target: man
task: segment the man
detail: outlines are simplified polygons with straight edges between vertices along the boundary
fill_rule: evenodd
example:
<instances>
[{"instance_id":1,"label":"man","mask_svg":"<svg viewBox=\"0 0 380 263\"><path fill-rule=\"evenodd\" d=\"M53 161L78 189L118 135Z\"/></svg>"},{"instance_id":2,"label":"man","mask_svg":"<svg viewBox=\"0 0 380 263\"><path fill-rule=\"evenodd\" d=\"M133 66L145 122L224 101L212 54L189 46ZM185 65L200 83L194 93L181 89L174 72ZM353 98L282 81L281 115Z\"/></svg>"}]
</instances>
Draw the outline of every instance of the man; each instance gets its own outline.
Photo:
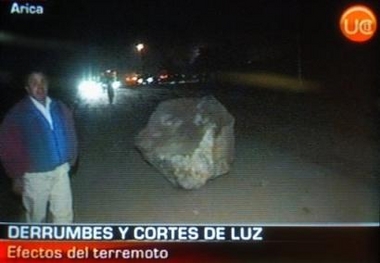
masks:
<instances>
[{"instance_id":1,"label":"man","mask_svg":"<svg viewBox=\"0 0 380 263\"><path fill-rule=\"evenodd\" d=\"M51 215L51 222L56 223L71 223L73 219L72 198L69 175L70 166L75 163L77 156L77 141L72 113L63 103L48 96L48 86L47 79L43 73L34 72L27 76L26 86L27 96L13 107L7 115L0 127L0 158L7 173L17 185L21 186L21 196L26 215L26 221L37 223L47 221L47 207Z\"/></svg>"}]
</instances>

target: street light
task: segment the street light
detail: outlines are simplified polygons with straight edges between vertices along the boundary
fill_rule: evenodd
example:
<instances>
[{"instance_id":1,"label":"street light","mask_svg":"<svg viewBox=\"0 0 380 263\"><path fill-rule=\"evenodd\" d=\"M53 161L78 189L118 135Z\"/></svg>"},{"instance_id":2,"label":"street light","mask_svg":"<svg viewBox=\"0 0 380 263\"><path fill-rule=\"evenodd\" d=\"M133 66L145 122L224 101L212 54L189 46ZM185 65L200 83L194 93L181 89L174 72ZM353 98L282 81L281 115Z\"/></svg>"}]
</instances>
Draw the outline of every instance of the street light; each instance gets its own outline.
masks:
<instances>
[{"instance_id":1,"label":"street light","mask_svg":"<svg viewBox=\"0 0 380 263\"><path fill-rule=\"evenodd\" d=\"M136 48L139 55L140 59L141 74L143 74L144 68L143 53L143 51L145 47L143 43L140 43L136 45Z\"/></svg>"},{"instance_id":2,"label":"street light","mask_svg":"<svg viewBox=\"0 0 380 263\"><path fill-rule=\"evenodd\" d=\"M136 45L137 52L138 51L141 55L141 53L144 48L144 44L142 43L140 43Z\"/></svg>"}]
</instances>

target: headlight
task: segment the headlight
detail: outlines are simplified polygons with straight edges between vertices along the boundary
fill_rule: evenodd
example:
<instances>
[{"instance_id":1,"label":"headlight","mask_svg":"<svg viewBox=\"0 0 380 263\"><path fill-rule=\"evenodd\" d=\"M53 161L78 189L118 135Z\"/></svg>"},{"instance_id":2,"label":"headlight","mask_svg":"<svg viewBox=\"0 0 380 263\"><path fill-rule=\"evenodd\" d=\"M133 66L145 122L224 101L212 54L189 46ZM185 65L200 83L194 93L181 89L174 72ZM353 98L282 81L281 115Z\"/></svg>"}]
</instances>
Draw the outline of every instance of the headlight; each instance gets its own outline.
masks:
<instances>
[{"instance_id":1,"label":"headlight","mask_svg":"<svg viewBox=\"0 0 380 263\"><path fill-rule=\"evenodd\" d=\"M82 98L91 99L97 99L101 97L102 95L102 89L101 84L92 80L85 80L79 83L78 90L79 94Z\"/></svg>"},{"instance_id":2,"label":"headlight","mask_svg":"<svg viewBox=\"0 0 380 263\"><path fill-rule=\"evenodd\" d=\"M112 87L113 89L117 89L121 87L121 82L119 81L115 81L112 83Z\"/></svg>"}]
</instances>

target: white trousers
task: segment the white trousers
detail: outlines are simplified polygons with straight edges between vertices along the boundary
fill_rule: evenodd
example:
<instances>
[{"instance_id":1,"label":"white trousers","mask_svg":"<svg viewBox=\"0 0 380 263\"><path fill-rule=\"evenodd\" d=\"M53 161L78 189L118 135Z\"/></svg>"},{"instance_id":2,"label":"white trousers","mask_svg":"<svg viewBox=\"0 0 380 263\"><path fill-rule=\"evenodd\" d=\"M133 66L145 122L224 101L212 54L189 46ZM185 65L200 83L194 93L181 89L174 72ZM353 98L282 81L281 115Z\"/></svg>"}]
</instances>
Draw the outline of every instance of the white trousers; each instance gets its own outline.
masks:
<instances>
[{"instance_id":1,"label":"white trousers","mask_svg":"<svg viewBox=\"0 0 380 263\"><path fill-rule=\"evenodd\" d=\"M72 194L68 172L70 168L68 162L51 171L38 173L25 173L22 179L22 183L23 187L22 192L22 201L25 209L27 222L38 223L46 222L48 207L52 223L72 223L73 219Z\"/></svg>"}]
</instances>

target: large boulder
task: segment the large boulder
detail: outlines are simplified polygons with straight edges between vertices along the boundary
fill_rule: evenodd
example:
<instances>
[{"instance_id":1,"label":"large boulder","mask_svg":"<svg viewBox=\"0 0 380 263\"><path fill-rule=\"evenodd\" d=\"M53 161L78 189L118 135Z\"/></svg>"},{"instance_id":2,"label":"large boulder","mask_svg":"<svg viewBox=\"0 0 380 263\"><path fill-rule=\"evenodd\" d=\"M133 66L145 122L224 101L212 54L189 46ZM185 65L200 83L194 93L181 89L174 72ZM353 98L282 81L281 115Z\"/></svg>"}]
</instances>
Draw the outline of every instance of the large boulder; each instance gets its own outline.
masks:
<instances>
[{"instance_id":1,"label":"large boulder","mask_svg":"<svg viewBox=\"0 0 380 263\"><path fill-rule=\"evenodd\" d=\"M204 185L208 180L229 172L234 156L234 118L225 108L222 104L213 97L208 96L201 98L184 98L168 100L160 103L156 110L151 116L147 125L136 137L135 143L145 159L156 168L172 183L177 186L187 189L197 189Z\"/></svg>"}]
</instances>

